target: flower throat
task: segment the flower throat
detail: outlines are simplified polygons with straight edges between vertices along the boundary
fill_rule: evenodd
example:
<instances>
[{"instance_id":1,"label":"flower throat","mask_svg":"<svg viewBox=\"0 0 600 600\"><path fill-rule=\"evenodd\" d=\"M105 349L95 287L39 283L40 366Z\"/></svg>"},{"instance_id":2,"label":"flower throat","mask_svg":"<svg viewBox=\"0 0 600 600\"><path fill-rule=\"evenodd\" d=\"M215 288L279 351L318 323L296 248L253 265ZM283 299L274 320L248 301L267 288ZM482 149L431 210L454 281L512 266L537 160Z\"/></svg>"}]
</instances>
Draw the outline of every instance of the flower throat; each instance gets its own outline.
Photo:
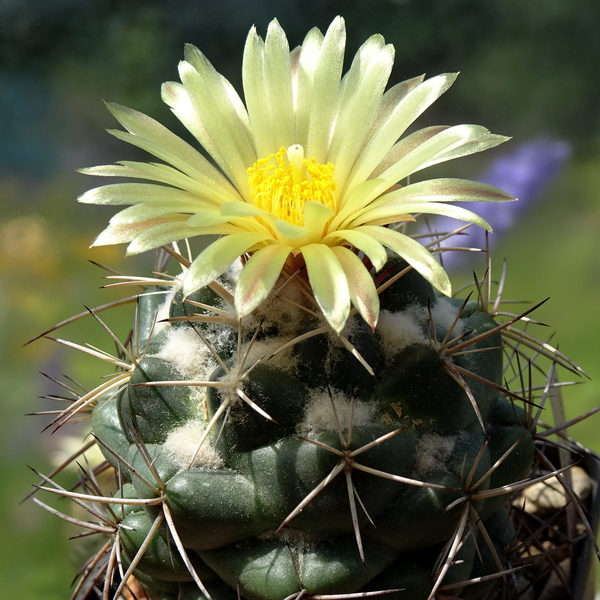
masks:
<instances>
[{"instance_id":1,"label":"flower throat","mask_svg":"<svg viewBox=\"0 0 600 600\"><path fill-rule=\"evenodd\" d=\"M318 164L314 158L306 159L302 146L295 144L286 149L282 148L276 153L260 159L248 170L249 181L253 204L280 219L296 225L304 225L304 203L310 201L325 205L337 213L337 201L336 184L334 176L334 166L330 164Z\"/></svg>"}]
</instances>

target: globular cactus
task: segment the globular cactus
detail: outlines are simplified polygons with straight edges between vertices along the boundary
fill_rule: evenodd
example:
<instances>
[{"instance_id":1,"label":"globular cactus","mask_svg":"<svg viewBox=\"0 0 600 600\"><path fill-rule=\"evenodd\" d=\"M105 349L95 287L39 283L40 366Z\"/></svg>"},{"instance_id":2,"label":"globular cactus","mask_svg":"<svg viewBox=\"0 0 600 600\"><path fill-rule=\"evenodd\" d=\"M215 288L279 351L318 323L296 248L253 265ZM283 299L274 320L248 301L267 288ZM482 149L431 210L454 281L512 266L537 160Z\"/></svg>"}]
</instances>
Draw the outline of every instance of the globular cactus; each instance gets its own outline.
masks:
<instances>
[{"instance_id":1,"label":"globular cactus","mask_svg":"<svg viewBox=\"0 0 600 600\"><path fill-rule=\"evenodd\" d=\"M465 524L478 518L495 533L499 557L510 542L510 531L490 524L506 521L505 494L477 496L527 477L533 460L533 444L525 412L498 392L502 382L502 340L495 321L473 301L463 302L440 296L415 272L397 278L381 295L380 326L373 332L358 316L351 319L340 336L322 328L311 312L300 310L302 284L290 285L237 326L218 323L227 301L208 287L183 300L177 285L170 290L150 289L140 298L135 331L136 351L129 383L97 400L91 427L107 459L121 475L125 509L118 510L124 562L134 561L144 549L135 572L158 599L201 596L280 600L303 590L312 595L400 589L397 598L426 598L434 583L435 562L444 544L455 536L466 538L442 582L463 581L497 564L481 565L475 549L483 543L475 529L466 537ZM200 592L187 559L206 589ZM389 276L407 265L389 263ZM149 499L148 504L128 504L133 499Z\"/></svg>"},{"instance_id":2,"label":"globular cactus","mask_svg":"<svg viewBox=\"0 0 600 600\"><path fill-rule=\"evenodd\" d=\"M426 249L404 228L417 212L446 215L489 228L484 219L450 201L505 201L513 198L489 185L444 178L398 186L399 181L427 166L492 147L506 139L474 125L425 128L397 141L413 120L453 83L455 75L411 79L385 91L394 51L375 35L362 46L343 80L344 24L338 17L324 35L312 29L300 48L290 52L283 30L273 21L264 41L251 31L243 58L247 110L231 86L196 48L188 47L180 69L182 84L164 84L163 97L218 165L147 116L114 104L110 109L127 131L111 133L155 155L166 164L129 162L84 170L93 175L135 177L152 183L116 183L86 192L81 202L130 206L116 216L95 244L129 242L131 252L160 248L158 256L175 259L182 273L168 274L165 259L151 277L119 277L121 285L141 285L145 291L115 304L136 303L133 332L126 342L118 341L118 356L80 347L116 365L118 372L62 410L53 421L58 427L91 413L91 431L106 461L87 473L78 492L65 489L44 476L42 488L74 499L95 517L88 529L109 538L84 567L72 598L84 600L101 588L100 598L147 593L154 600L282 600L290 598L361 598L386 594L396 600L422 600L457 595L466 599L488 598L512 572L516 534L510 497L528 485L536 450L536 403L543 405L554 385L553 370L540 398L527 378L543 357L576 372L578 368L558 351L514 325L525 316L503 312L490 300L491 274L476 282L477 300L453 298L448 276L430 251L449 235L439 234ZM221 235L192 260L180 240L207 234ZM544 457L541 479L551 476L551 465ZM89 312L110 332L98 315L107 305Z\"/></svg>"}]
</instances>

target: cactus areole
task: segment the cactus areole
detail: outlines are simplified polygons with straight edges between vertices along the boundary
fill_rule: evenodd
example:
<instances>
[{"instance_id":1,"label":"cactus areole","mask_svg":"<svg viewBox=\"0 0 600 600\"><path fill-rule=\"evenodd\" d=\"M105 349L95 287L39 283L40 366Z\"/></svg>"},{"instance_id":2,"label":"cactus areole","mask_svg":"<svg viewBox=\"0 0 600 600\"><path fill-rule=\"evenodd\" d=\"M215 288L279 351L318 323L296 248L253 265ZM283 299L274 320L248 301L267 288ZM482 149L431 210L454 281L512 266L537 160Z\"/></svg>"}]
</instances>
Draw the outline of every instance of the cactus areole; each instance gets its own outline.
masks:
<instances>
[{"instance_id":1,"label":"cactus areole","mask_svg":"<svg viewBox=\"0 0 600 600\"><path fill-rule=\"evenodd\" d=\"M414 120L453 83L455 75L410 79L386 90L394 49L375 35L362 46L343 78L344 21L337 17L324 35L314 28L292 52L277 21L270 24L265 40L250 31L242 65L245 103L199 51L190 45L180 66L181 83L165 83L162 97L213 160L145 115L115 104L109 107L125 129L112 134L155 155L162 163L127 162L84 170L87 174L139 178L147 182L105 185L83 194L82 202L129 206L116 215L94 244L129 243L130 253L159 248L160 266L152 277L115 277L144 291L116 304L135 304L132 333L115 355L80 347L118 368L93 391L80 396L53 421L58 427L91 412L91 430L105 461L87 474L81 492L42 486L83 503L94 517L88 528L109 538L84 568L72 598L84 600L98 588L103 599L146 595L154 600L270 600L386 597L395 600L424 600L457 596L469 600L488 598L512 566L506 555L516 535L508 501L530 476L534 454L535 423L522 360L530 349L556 363L576 371L576 366L549 346L513 326L522 317L497 310L501 299L490 301L490 280L476 281L474 299L453 298L448 277L435 255L442 233L427 248L405 227L421 213L448 216L490 229L486 221L452 201L512 201L512 197L490 186L454 178L408 182L406 177L428 166L495 146L506 139L475 125L429 127L401 137ZM216 234L195 258L183 239Z\"/></svg>"}]
</instances>

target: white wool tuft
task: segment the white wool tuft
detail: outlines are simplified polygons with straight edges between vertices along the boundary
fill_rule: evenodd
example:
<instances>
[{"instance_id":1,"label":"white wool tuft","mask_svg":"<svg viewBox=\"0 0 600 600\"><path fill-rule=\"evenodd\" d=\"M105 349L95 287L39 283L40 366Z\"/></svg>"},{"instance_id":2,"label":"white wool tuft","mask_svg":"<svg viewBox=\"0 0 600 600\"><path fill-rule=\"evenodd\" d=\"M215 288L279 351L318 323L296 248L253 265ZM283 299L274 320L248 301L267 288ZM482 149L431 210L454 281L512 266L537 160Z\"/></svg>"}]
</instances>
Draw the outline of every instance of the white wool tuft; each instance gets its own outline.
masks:
<instances>
[{"instance_id":1,"label":"white wool tuft","mask_svg":"<svg viewBox=\"0 0 600 600\"><path fill-rule=\"evenodd\" d=\"M352 409L352 400L341 391L333 390L330 397L329 391L325 389L313 391L306 407L303 420L298 426L298 433L303 436L312 431L338 431L337 424L332 406L332 398L335 405L335 409L342 429L348 429L352 418L352 426L360 426L377 424L380 422L373 405L358 400L354 400Z\"/></svg>"},{"instance_id":2,"label":"white wool tuft","mask_svg":"<svg viewBox=\"0 0 600 600\"><path fill-rule=\"evenodd\" d=\"M171 327L167 334L165 342L156 356L173 364L186 380L207 380L217 364L211 352L192 327Z\"/></svg>"},{"instance_id":3,"label":"white wool tuft","mask_svg":"<svg viewBox=\"0 0 600 600\"><path fill-rule=\"evenodd\" d=\"M406 347L415 343L422 344L427 343L420 321L416 316L414 310L409 310L396 313L388 311L381 311L379 318L377 330L380 336L385 356L388 360L392 359Z\"/></svg>"},{"instance_id":4,"label":"white wool tuft","mask_svg":"<svg viewBox=\"0 0 600 600\"><path fill-rule=\"evenodd\" d=\"M422 435L418 443L416 450L415 471L418 476L423 476L433 471L446 471L446 462L450 456L453 450L458 437L457 435L449 436L443 436L433 433Z\"/></svg>"},{"instance_id":5,"label":"white wool tuft","mask_svg":"<svg viewBox=\"0 0 600 600\"><path fill-rule=\"evenodd\" d=\"M189 466L210 468L215 469L222 468L224 464L221 458L215 450L207 437L201 446L198 450L198 444L205 430L206 424L202 421L191 420L170 432L164 445L165 451L170 454L179 465L186 468Z\"/></svg>"},{"instance_id":6,"label":"white wool tuft","mask_svg":"<svg viewBox=\"0 0 600 600\"><path fill-rule=\"evenodd\" d=\"M201 332L205 338L218 353L228 349L232 353L234 352L237 346L237 342L233 341L238 335L231 336L232 331L231 327L217 323L212 323L208 322L203 324ZM199 336L197 336L200 342L204 345Z\"/></svg>"},{"instance_id":7,"label":"white wool tuft","mask_svg":"<svg viewBox=\"0 0 600 600\"><path fill-rule=\"evenodd\" d=\"M276 367L288 372L293 372L296 366L297 362L291 347L270 357L288 342L292 340L292 336L283 337L278 335L274 337L259 341L254 341L248 352L245 364L247 368L261 359L270 366ZM249 344L244 344L241 349L241 355L243 356L247 350Z\"/></svg>"},{"instance_id":8,"label":"white wool tuft","mask_svg":"<svg viewBox=\"0 0 600 600\"><path fill-rule=\"evenodd\" d=\"M453 324L459 311L459 309L445 297L439 297L431 309L432 316L434 323L448 330ZM461 335L464 331L464 324L462 320L458 319L451 332L451 337L455 337Z\"/></svg>"},{"instance_id":9,"label":"white wool tuft","mask_svg":"<svg viewBox=\"0 0 600 600\"><path fill-rule=\"evenodd\" d=\"M218 379L224 386L216 388L222 402L228 402L234 404L242 401L236 390L243 387L240 375L237 369L232 369Z\"/></svg>"}]
</instances>

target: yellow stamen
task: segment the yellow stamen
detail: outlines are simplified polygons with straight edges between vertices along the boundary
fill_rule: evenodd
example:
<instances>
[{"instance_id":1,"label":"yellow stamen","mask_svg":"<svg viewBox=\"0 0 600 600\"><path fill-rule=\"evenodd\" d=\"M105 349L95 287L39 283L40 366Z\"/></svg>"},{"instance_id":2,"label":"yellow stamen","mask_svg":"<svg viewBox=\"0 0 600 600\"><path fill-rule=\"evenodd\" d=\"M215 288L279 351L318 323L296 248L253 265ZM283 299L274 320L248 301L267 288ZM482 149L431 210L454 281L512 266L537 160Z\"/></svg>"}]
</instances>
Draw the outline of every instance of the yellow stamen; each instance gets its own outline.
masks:
<instances>
[{"instance_id":1,"label":"yellow stamen","mask_svg":"<svg viewBox=\"0 0 600 600\"><path fill-rule=\"evenodd\" d=\"M301 145L296 144L286 149L282 148L276 153L260 159L248 170L249 182L254 205L272 214L277 218L296 225L304 225L304 205L306 201L316 202L329 207L337 213L337 203L336 182L333 174L334 168L331 164L318 164L314 158L306 159Z\"/></svg>"}]
</instances>

